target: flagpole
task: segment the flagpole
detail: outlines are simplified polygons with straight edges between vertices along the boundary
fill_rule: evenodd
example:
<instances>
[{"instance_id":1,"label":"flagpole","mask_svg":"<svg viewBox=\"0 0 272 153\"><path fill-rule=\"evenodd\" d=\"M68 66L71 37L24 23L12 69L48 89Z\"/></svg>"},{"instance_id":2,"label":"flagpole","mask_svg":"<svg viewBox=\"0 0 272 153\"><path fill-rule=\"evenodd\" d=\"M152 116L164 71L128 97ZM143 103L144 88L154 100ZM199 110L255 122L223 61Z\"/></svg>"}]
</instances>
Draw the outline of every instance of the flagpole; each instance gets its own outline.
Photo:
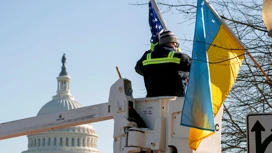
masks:
<instances>
[{"instance_id":1,"label":"flagpole","mask_svg":"<svg viewBox=\"0 0 272 153\"><path fill-rule=\"evenodd\" d=\"M156 12L158 16L158 17L162 24L165 30L167 30L166 24L165 24L160 12L156 4L155 0L150 0L152 4L152 5L154 8L154 9Z\"/></svg>"},{"instance_id":2,"label":"flagpole","mask_svg":"<svg viewBox=\"0 0 272 153\"><path fill-rule=\"evenodd\" d=\"M241 43L240 39L238 39L231 29L229 27L225 22L225 21L221 19L221 18L209 3L207 0L204 0L204 1L211 10L216 16L225 26L232 35L236 38L237 42L239 42L240 45L244 47L245 46ZM272 81L264 71L253 57L247 50L248 49L244 49L245 51L249 56L253 62L260 70L264 76L265 76L269 83L270 84L272 85Z\"/></svg>"}]
</instances>

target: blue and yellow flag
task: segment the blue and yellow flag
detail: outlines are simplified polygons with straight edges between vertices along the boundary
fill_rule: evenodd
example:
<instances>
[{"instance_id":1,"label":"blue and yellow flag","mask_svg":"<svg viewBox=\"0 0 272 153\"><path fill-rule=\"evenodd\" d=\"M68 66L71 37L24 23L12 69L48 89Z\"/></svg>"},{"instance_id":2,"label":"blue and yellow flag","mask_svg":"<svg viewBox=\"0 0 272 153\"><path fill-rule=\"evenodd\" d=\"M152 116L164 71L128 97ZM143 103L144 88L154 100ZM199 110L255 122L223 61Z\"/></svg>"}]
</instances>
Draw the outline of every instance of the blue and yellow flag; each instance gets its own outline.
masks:
<instances>
[{"instance_id":1,"label":"blue and yellow flag","mask_svg":"<svg viewBox=\"0 0 272 153\"><path fill-rule=\"evenodd\" d=\"M214 118L221 106L231 90L231 89L234 84L244 57L245 50L243 46L228 27L221 19L208 3L204 0L198 0L193 48L192 55L192 60L188 83L181 119L181 125L191 127L189 137L189 144L192 149L196 150L203 139L214 133Z\"/></svg>"}]
</instances>

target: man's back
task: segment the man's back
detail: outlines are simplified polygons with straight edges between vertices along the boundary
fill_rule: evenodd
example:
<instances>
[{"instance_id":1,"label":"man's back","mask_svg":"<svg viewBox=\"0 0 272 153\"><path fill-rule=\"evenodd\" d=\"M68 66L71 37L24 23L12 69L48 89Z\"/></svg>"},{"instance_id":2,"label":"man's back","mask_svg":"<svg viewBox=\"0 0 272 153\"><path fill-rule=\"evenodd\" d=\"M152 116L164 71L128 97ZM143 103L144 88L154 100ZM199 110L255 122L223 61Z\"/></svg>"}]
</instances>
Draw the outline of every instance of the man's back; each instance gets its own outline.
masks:
<instances>
[{"instance_id":1,"label":"man's back","mask_svg":"<svg viewBox=\"0 0 272 153\"><path fill-rule=\"evenodd\" d=\"M180 74L181 71L189 71L190 67L190 58L188 55L177 52L174 52L174 49L168 46L162 45L158 45L151 54L150 58L150 62L143 62L147 60L147 56L150 52L146 52L143 56L137 63L135 68L138 73L144 76L145 85L147 90L147 97L162 96L184 96L184 92L185 88L182 80L182 76ZM169 58L171 51L174 57ZM143 63L148 63L144 65Z\"/></svg>"}]
</instances>

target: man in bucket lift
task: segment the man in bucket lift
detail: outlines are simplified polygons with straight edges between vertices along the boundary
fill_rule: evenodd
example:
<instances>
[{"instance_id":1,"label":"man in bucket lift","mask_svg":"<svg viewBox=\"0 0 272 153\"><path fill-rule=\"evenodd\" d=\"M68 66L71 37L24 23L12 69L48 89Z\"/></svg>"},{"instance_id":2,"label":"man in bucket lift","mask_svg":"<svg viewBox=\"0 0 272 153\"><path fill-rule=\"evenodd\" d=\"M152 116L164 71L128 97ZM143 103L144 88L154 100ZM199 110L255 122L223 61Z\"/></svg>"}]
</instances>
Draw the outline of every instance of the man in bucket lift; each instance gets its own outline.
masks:
<instances>
[{"instance_id":1,"label":"man in bucket lift","mask_svg":"<svg viewBox=\"0 0 272 153\"><path fill-rule=\"evenodd\" d=\"M183 80L187 79L189 70L190 70L191 58L186 54L178 51L179 45L177 38L172 31L165 31L160 34L159 45L156 45L153 52L147 51L144 54L141 58L137 63L135 67L136 72L144 77L145 86L147 91L147 97L166 96L174 96L183 97L185 94L185 88L186 86Z\"/></svg>"}]
</instances>

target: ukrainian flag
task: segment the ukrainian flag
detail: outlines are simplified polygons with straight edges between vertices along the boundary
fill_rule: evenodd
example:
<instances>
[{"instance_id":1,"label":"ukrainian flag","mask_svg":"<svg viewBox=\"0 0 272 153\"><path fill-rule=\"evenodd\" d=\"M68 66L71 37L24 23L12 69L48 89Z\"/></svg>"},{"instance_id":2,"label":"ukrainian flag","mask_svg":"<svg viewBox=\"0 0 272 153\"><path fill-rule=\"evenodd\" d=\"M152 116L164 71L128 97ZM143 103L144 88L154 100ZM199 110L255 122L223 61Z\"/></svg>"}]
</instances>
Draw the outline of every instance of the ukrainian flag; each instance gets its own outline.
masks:
<instances>
[{"instance_id":1,"label":"ukrainian flag","mask_svg":"<svg viewBox=\"0 0 272 153\"><path fill-rule=\"evenodd\" d=\"M245 50L243 46L228 27L221 19L208 3L204 0L198 0L193 48L191 68L189 78L181 119L181 125L191 127L189 137L189 144L192 149L196 150L203 139L214 133L214 118L230 91L234 84L244 57Z\"/></svg>"}]
</instances>

